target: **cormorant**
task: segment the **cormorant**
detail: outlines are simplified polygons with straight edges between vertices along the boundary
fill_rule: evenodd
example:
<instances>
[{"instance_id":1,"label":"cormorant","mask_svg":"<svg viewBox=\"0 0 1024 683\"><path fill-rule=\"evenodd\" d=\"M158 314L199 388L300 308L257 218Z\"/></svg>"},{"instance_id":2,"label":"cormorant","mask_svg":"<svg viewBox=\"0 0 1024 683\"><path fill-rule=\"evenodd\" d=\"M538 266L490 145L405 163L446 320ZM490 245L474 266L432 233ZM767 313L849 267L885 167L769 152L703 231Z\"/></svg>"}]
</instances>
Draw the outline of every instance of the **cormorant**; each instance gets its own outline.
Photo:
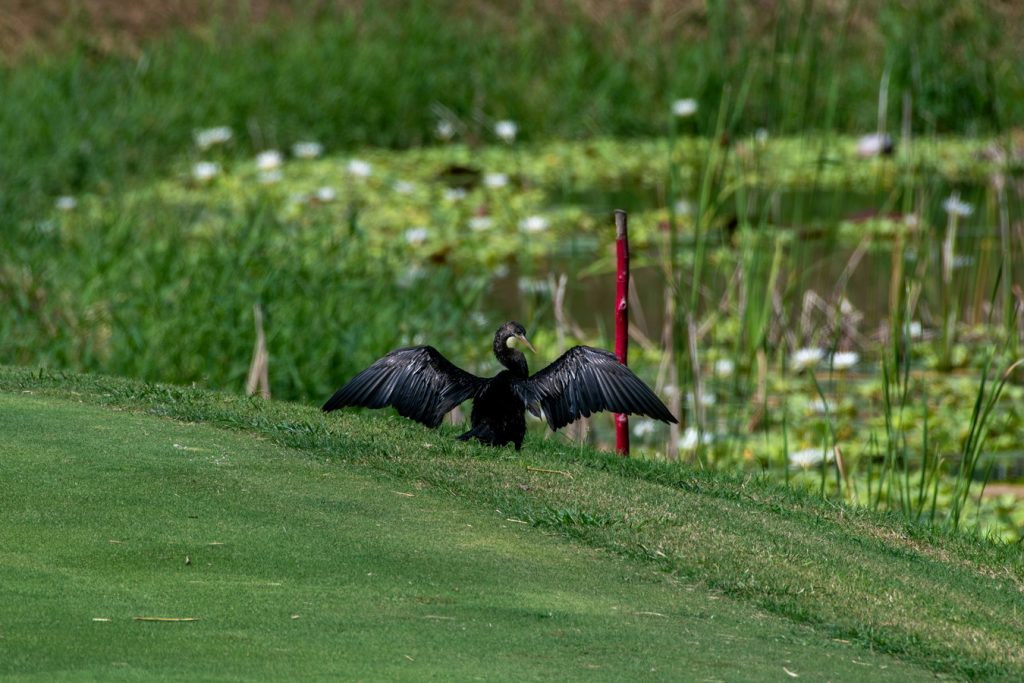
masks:
<instances>
[{"instance_id":1,"label":"cormorant","mask_svg":"<svg viewBox=\"0 0 1024 683\"><path fill-rule=\"evenodd\" d=\"M493 341L493 352L505 369L492 378L478 377L457 367L432 346L417 346L398 349L381 358L341 387L322 407L324 413L350 406L377 408L392 406L402 415L432 428L437 427L446 413L468 399L474 399L470 430L459 436L459 440L477 439L484 444L502 446L511 442L520 450L526 430L525 410L545 419L553 431L598 411L640 414L675 424L676 419L650 388L610 352L586 346L575 346L545 368L530 377L525 355L513 346L517 341L536 352L519 323L511 321L498 328Z\"/></svg>"}]
</instances>

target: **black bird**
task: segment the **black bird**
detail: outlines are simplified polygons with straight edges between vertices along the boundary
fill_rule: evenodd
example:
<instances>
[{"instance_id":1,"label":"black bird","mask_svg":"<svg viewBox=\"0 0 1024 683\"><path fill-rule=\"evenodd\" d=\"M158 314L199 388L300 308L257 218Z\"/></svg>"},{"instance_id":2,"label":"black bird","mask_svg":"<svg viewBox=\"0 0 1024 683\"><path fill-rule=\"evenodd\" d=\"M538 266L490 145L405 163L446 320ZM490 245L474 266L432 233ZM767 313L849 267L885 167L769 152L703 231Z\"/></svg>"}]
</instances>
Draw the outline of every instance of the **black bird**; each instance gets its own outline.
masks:
<instances>
[{"instance_id":1,"label":"black bird","mask_svg":"<svg viewBox=\"0 0 1024 683\"><path fill-rule=\"evenodd\" d=\"M530 377L525 355L514 347L517 341L536 352L525 335L525 328L517 322L507 322L497 329L493 343L494 354L505 369L492 378L478 377L457 367L430 345L397 349L378 360L339 389L323 406L324 413L350 406L377 408L392 406L402 415L432 428L437 427L447 412L468 399L474 399L470 430L459 436L460 441L475 438L486 445L501 446L511 442L520 450L526 430L525 409L539 417L544 416L552 431L599 411L640 414L675 424L676 419L649 387L609 352L586 346L575 346L545 368Z\"/></svg>"}]
</instances>

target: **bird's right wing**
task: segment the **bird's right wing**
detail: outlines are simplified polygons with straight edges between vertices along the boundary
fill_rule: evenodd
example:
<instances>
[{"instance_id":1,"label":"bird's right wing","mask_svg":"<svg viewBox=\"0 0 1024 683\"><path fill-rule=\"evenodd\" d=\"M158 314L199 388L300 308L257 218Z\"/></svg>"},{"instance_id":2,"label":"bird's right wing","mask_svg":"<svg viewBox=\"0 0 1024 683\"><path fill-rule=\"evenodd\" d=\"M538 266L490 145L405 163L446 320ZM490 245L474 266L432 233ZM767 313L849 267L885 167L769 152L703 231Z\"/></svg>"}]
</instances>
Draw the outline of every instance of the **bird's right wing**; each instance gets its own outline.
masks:
<instances>
[{"instance_id":1,"label":"bird's right wing","mask_svg":"<svg viewBox=\"0 0 1024 683\"><path fill-rule=\"evenodd\" d=\"M430 427L438 427L445 414L464 401L477 395L486 385L488 380L476 376L457 367L432 346L418 346L395 350L378 360L343 386L323 405L322 410L326 412L349 406L380 408L387 406L394 406L400 415L413 419Z\"/></svg>"},{"instance_id":2,"label":"bird's right wing","mask_svg":"<svg viewBox=\"0 0 1024 683\"><path fill-rule=\"evenodd\" d=\"M585 346L576 346L528 379L514 382L511 388L535 415L539 404L551 429L556 430L578 419L600 411L645 415L665 422L676 423L676 418L648 386L627 367L618 362L615 355L603 350Z\"/></svg>"}]
</instances>

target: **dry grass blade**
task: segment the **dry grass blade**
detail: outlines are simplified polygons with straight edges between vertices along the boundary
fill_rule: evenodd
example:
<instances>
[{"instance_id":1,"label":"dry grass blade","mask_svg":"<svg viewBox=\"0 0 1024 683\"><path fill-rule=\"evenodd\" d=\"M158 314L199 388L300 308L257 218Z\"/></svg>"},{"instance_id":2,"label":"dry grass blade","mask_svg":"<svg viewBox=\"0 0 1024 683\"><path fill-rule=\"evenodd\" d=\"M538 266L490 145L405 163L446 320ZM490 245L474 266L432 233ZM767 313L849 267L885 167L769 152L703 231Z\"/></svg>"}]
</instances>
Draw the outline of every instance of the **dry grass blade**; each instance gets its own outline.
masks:
<instances>
[{"instance_id":1,"label":"dry grass blade","mask_svg":"<svg viewBox=\"0 0 1024 683\"><path fill-rule=\"evenodd\" d=\"M268 370L269 362L269 355L266 345L262 309L258 303L253 306L256 334L256 340L246 384L246 395L254 395L258 389L262 398L269 399L270 395Z\"/></svg>"},{"instance_id":2,"label":"dry grass blade","mask_svg":"<svg viewBox=\"0 0 1024 683\"><path fill-rule=\"evenodd\" d=\"M558 470L539 468L528 466L527 469L528 471L533 472L549 474L556 474L561 475L570 479L573 479L573 475L566 471L562 470Z\"/></svg>"}]
</instances>

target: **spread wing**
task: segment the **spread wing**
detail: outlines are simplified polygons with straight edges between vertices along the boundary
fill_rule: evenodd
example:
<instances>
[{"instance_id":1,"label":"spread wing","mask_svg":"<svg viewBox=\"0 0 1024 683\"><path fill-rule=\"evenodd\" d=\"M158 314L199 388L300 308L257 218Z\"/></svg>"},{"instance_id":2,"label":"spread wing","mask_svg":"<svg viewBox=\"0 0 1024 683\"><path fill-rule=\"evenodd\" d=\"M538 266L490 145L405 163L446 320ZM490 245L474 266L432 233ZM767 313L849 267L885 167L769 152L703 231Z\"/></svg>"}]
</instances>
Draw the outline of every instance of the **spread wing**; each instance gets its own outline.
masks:
<instances>
[{"instance_id":1,"label":"spread wing","mask_svg":"<svg viewBox=\"0 0 1024 683\"><path fill-rule=\"evenodd\" d=\"M533 411L539 403L552 430L556 430L578 419L600 411L643 415L666 422L675 423L676 419L664 404L644 382L625 366L619 363L613 353L586 346L575 346L552 363L529 378L513 383L513 389L522 401Z\"/></svg>"},{"instance_id":2,"label":"spread wing","mask_svg":"<svg viewBox=\"0 0 1024 683\"><path fill-rule=\"evenodd\" d=\"M326 412L349 406L380 408L387 406L394 406L400 415L410 418L431 427L438 427L445 414L464 401L477 395L487 384L488 380L476 376L457 367L432 346L419 346L394 350L358 374L342 387L323 405L322 410Z\"/></svg>"}]
</instances>

